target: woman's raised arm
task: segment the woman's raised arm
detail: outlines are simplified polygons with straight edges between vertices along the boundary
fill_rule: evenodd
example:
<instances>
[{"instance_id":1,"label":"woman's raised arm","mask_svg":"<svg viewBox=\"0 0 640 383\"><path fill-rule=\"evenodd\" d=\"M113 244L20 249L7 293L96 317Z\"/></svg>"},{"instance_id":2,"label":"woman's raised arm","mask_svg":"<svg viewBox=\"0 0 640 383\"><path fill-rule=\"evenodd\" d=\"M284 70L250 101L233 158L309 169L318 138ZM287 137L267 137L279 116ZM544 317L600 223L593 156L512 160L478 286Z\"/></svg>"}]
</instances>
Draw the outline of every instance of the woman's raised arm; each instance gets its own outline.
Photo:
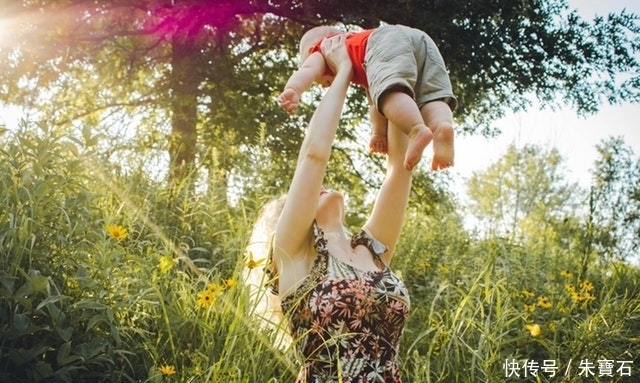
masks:
<instances>
[{"instance_id":1,"label":"woman's raised arm","mask_svg":"<svg viewBox=\"0 0 640 383\"><path fill-rule=\"evenodd\" d=\"M343 34L322 41L321 48L327 62L337 75L323 97L312 117L300 150L295 171L286 199L282 214L277 226L275 236L274 256L280 262L287 262L287 258L298 256L309 243L309 236L319 199L319 195L331 152L333 142L352 75L352 66L347 53Z\"/></svg>"},{"instance_id":2,"label":"woman's raised arm","mask_svg":"<svg viewBox=\"0 0 640 383\"><path fill-rule=\"evenodd\" d=\"M388 151L386 175L377 197L371 214L364 227L373 236L387 246L388 251L380 257L388 266L392 258L394 249L399 237L402 227L411 187L411 172L405 169L403 163L407 145L407 136L390 122L388 132Z\"/></svg>"}]
</instances>

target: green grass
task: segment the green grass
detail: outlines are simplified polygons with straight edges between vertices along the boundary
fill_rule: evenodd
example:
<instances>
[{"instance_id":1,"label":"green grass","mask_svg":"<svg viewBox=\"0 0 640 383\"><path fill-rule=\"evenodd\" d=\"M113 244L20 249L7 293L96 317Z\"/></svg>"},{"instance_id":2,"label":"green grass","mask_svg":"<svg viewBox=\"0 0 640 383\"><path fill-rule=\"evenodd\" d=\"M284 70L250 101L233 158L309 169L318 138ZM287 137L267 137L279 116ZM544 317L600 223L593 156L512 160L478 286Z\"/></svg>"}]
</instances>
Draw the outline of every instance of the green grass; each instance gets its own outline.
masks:
<instances>
[{"instance_id":1,"label":"green grass","mask_svg":"<svg viewBox=\"0 0 640 383\"><path fill-rule=\"evenodd\" d=\"M253 222L262 201L245 201L237 207L228 207L224 196L207 195L187 196L169 191L140 173L118 175L62 138L27 133L6 142L0 158L0 381L55 382L292 382L298 369L291 351L277 348L277 334L263 329L255 316L243 278L245 257ZM549 252L497 238L475 239L459 228L454 219L427 217L410 213L394 264L411 291L412 309L401 347L401 366L405 382L487 382L510 381L553 382L634 382L640 377L640 270L627 264L594 259L584 273L578 272L585 254L558 245ZM538 377L506 377L509 367L524 366L527 359L531 364L555 361L558 371L553 379L540 368ZM581 376L580 363L593 362L595 376ZM607 370L598 361L613 361L612 377L597 376Z\"/></svg>"}]
</instances>

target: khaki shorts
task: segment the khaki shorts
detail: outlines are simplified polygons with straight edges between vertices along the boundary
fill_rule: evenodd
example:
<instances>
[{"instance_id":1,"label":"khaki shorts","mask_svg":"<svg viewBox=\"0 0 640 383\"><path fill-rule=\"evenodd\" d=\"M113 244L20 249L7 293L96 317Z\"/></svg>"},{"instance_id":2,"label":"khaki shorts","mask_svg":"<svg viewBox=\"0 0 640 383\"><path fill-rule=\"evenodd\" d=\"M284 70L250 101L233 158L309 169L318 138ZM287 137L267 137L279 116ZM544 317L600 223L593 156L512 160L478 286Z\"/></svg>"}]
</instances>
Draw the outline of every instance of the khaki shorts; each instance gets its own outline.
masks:
<instances>
[{"instance_id":1,"label":"khaki shorts","mask_svg":"<svg viewBox=\"0 0 640 383\"><path fill-rule=\"evenodd\" d=\"M379 99L384 92L391 90L397 90L402 91L412 96L419 107L431 101L440 100L445 101L453 111L457 105L457 100L454 95L448 73L443 59L436 45L428 35L420 30L400 25L383 25L374 31L369 38L365 54L365 68L369 85L369 93L375 106L379 110Z\"/></svg>"}]
</instances>

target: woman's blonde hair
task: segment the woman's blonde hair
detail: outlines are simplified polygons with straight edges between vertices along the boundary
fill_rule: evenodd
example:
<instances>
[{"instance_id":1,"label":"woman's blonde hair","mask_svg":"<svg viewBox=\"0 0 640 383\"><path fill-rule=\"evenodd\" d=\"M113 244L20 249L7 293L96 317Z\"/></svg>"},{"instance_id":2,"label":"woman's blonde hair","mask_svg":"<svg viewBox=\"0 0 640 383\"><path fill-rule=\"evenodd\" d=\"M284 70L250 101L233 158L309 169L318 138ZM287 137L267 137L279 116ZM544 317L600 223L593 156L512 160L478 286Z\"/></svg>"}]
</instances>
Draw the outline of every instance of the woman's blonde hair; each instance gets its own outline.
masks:
<instances>
[{"instance_id":1,"label":"woman's blonde hair","mask_svg":"<svg viewBox=\"0 0 640 383\"><path fill-rule=\"evenodd\" d=\"M273 293L270 287L270 283L276 283L266 271L271 265L270 252L277 223L284 206L285 196L281 196L268 202L262 209L254 225L249 243L246 249L246 259L244 263L243 278L244 284L248 288L251 310L250 314L258 320L261 328L269 332L275 333L275 340L278 347L285 348L292 342L286 327L279 296Z\"/></svg>"},{"instance_id":2,"label":"woman's blonde hair","mask_svg":"<svg viewBox=\"0 0 640 383\"><path fill-rule=\"evenodd\" d=\"M310 53L309 51L314 44L323 39L341 33L341 32L337 27L329 26L318 26L311 29L304 33L300 40L299 47L299 67L306 59Z\"/></svg>"}]
</instances>

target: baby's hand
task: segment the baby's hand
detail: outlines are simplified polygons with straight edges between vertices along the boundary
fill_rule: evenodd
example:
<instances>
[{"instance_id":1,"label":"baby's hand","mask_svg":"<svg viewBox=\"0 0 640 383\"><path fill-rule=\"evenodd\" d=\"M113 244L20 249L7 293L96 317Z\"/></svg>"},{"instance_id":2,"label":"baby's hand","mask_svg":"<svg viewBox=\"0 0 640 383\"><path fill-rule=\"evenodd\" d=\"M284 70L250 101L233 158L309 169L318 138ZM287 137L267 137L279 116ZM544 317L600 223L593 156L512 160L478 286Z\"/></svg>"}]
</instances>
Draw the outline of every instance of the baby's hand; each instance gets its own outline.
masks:
<instances>
[{"instance_id":1,"label":"baby's hand","mask_svg":"<svg viewBox=\"0 0 640 383\"><path fill-rule=\"evenodd\" d=\"M293 113L296 109L299 103L300 98L300 94L296 90L292 88L286 88L277 98L279 105L289 114Z\"/></svg>"},{"instance_id":2,"label":"baby's hand","mask_svg":"<svg viewBox=\"0 0 640 383\"><path fill-rule=\"evenodd\" d=\"M373 134L370 139L369 148L370 152L375 153L387 154L388 150L388 144L386 135Z\"/></svg>"}]
</instances>

